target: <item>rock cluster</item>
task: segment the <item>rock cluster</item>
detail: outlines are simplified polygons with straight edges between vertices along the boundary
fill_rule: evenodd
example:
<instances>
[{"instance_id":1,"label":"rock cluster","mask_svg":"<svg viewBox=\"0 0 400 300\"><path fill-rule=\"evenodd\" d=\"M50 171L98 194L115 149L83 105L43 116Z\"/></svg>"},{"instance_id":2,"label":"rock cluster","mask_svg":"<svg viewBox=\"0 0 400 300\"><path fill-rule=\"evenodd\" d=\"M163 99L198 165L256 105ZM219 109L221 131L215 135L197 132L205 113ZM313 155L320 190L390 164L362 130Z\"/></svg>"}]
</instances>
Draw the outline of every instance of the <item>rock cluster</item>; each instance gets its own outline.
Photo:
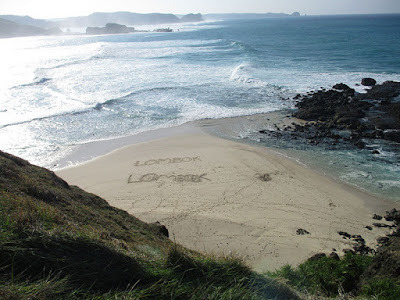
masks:
<instances>
[{"instance_id":1,"label":"rock cluster","mask_svg":"<svg viewBox=\"0 0 400 300\"><path fill-rule=\"evenodd\" d=\"M298 230L297 228L296 234L299 235L310 235L310 231L309 233L307 230L299 228Z\"/></svg>"},{"instance_id":2,"label":"rock cluster","mask_svg":"<svg viewBox=\"0 0 400 300\"><path fill-rule=\"evenodd\" d=\"M348 239L354 242L352 249L343 249L344 254L353 254L368 255L373 254L373 260L371 265L362 276L361 281L367 281L373 277L386 277L393 278L397 281L400 281L400 229L398 226L400 223L400 210L392 209L393 210L387 211L384 217L374 214L373 219L384 219L388 222L393 222L393 225L383 224L387 227L395 228L393 232L384 237L380 237L377 239L378 247L377 249L373 249L366 245L364 238L360 235L353 235L343 231L338 232L344 239ZM316 260L327 256L325 253L318 253L309 258L309 260ZM341 260L335 249L333 249L333 252L328 256L335 260Z\"/></svg>"},{"instance_id":3,"label":"rock cluster","mask_svg":"<svg viewBox=\"0 0 400 300\"><path fill-rule=\"evenodd\" d=\"M304 126L300 125L295 125L294 132L296 132L317 144L327 139L331 143L335 143L338 141L344 141L349 142L360 148L366 147L363 139L367 138L374 139L384 139L400 143L400 100L397 98L400 94L400 82L387 81L380 85L374 85L368 90L366 94L360 94L343 83L335 85L331 90L321 90L303 95L298 95L294 98L298 101L296 105L297 109L293 116L310 122ZM372 78L367 78L362 81L366 85L373 85Z\"/></svg>"}]
</instances>

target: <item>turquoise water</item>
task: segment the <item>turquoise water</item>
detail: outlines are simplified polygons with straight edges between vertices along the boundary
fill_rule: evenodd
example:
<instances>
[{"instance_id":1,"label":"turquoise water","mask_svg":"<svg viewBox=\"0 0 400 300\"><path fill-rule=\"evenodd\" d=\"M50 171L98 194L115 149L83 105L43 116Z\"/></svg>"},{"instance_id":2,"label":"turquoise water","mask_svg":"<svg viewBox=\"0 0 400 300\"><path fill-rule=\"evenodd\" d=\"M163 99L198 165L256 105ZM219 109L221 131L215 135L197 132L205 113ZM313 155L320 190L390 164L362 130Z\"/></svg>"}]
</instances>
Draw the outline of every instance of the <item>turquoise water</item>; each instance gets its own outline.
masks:
<instances>
[{"instance_id":1,"label":"turquoise water","mask_svg":"<svg viewBox=\"0 0 400 300\"><path fill-rule=\"evenodd\" d=\"M174 26L174 33L139 33L122 35L13 38L0 40L1 55L0 61L0 149L20 156L40 165L49 167L66 155L77 145L173 126L200 119L239 116L293 108L293 96L321 87L328 88L341 81L362 92L363 88L357 85L363 77L374 77L379 83L388 80L400 80L400 16L396 15L364 16L301 17L211 22ZM388 171L395 176L392 185L398 184L399 174L393 158L389 165L396 168Z\"/></svg>"}]
</instances>

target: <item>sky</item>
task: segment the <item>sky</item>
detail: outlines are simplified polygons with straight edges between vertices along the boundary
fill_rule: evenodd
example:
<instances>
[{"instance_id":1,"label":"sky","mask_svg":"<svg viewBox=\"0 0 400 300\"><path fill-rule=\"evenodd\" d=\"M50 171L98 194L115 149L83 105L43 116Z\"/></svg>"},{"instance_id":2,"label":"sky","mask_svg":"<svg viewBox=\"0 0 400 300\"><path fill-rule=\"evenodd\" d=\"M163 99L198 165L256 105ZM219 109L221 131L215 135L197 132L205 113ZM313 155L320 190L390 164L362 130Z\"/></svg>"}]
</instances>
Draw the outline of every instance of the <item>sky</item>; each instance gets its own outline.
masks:
<instances>
[{"instance_id":1,"label":"sky","mask_svg":"<svg viewBox=\"0 0 400 300\"><path fill-rule=\"evenodd\" d=\"M142 13L148 13L155 12L181 14L194 13L263 13L268 12L281 13L290 13L297 11L303 15L348 14L389 13L400 13L400 0L167 0L144 0L140 1L132 0L29 0L0 0L0 14L5 14L28 15L35 18L53 18L88 15L94 12L103 12L128 11Z\"/></svg>"}]
</instances>

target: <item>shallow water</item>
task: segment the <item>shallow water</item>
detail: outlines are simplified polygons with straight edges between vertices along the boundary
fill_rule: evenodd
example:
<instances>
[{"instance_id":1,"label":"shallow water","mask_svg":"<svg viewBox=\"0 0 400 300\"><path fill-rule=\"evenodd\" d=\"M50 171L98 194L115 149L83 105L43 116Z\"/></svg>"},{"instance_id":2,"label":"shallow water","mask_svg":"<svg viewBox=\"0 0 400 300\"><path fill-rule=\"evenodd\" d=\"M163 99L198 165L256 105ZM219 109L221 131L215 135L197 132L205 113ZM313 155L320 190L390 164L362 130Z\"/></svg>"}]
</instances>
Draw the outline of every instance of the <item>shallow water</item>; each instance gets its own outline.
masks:
<instances>
[{"instance_id":1,"label":"shallow water","mask_svg":"<svg viewBox=\"0 0 400 300\"><path fill-rule=\"evenodd\" d=\"M340 144L333 146L321 143L317 145L310 144L304 139L293 139L285 135L274 137L268 136L259 132L261 130L270 130L278 133L275 123L279 128L290 125L293 120L290 109L273 113L218 120L207 120L199 122L200 126L207 132L225 138L260 146L265 146L278 152L306 166L333 177L346 183L357 187L371 194L396 201L400 201L400 144L381 140L366 140L366 149L360 149L352 145ZM380 154L371 154L372 150L378 150Z\"/></svg>"}]
</instances>

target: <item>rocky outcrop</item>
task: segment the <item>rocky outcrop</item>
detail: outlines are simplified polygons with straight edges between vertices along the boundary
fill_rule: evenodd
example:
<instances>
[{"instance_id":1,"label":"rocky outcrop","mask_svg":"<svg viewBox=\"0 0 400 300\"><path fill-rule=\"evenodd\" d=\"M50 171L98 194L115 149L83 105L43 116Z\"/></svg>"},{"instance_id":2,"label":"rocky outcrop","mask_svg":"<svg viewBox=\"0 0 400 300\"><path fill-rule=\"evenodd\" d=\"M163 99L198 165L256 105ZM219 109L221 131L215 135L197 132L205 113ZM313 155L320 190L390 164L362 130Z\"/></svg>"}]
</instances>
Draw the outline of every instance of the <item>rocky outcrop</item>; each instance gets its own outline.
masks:
<instances>
[{"instance_id":1,"label":"rocky outcrop","mask_svg":"<svg viewBox=\"0 0 400 300\"><path fill-rule=\"evenodd\" d=\"M184 16L179 20L182 22L199 22L203 21L203 18L201 14L200 13L196 14L191 14L193 13L189 14L188 14Z\"/></svg>"},{"instance_id":2,"label":"rocky outcrop","mask_svg":"<svg viewBox=\"0 0 400 300\"><path fill-rule=\"evenodd\" d=\"M374 86L369 90L368 90L366 94L360 94L359 97L360 99L381 100L389 100L399 96L400 94L400 82L390 81L386 81L380 85L376 85Z\"/></svg>"},{"instance_id":3,"label":"rocky outcrop","mask_svg":"<svg viewBox=\"0 0 400 300\"><path fill-rule=\"evenodd\" d=\"M330 90L321 90L303 95L299 95L294 98L298 101L296 105L297 109L292 116L311 122L304 126L296 125L294 129L294 135L298 134L310 140L316 144L326 141L330 143L336 143L340 141L348 142L360 148L366 147L363 139L383 139L400 143L400 102L397 98L400 94L400 82L387 81L379 85L372 86L365 94L360 94L343 83L337 84ZM372 81L367 81L368 84L372 84L374 80Z\"/></svg>"},{"instance_id":4,"label":"rocky outcrop","mask_svg":"<svg viewBox=\"0 0 400 300\"><path fill-rule=\"evenodd\" d=\"M361 82L362 85L365 86L372 86L376 85L376 80L372 78L363 78Z\"/></svg>"},{"instance_id":5,"label":"rocky outcrop","mask_svg":"<svg viewBox=\"0 0 400 300\"><path fill-rule=\"evenodd\" d=\"M104 27L87 27L86 32L86 34L115 34L128 33L135 32L135 28L133 27L127 27L127 26L114 23L109 23Z\"/></svg>"}]
</instances>

